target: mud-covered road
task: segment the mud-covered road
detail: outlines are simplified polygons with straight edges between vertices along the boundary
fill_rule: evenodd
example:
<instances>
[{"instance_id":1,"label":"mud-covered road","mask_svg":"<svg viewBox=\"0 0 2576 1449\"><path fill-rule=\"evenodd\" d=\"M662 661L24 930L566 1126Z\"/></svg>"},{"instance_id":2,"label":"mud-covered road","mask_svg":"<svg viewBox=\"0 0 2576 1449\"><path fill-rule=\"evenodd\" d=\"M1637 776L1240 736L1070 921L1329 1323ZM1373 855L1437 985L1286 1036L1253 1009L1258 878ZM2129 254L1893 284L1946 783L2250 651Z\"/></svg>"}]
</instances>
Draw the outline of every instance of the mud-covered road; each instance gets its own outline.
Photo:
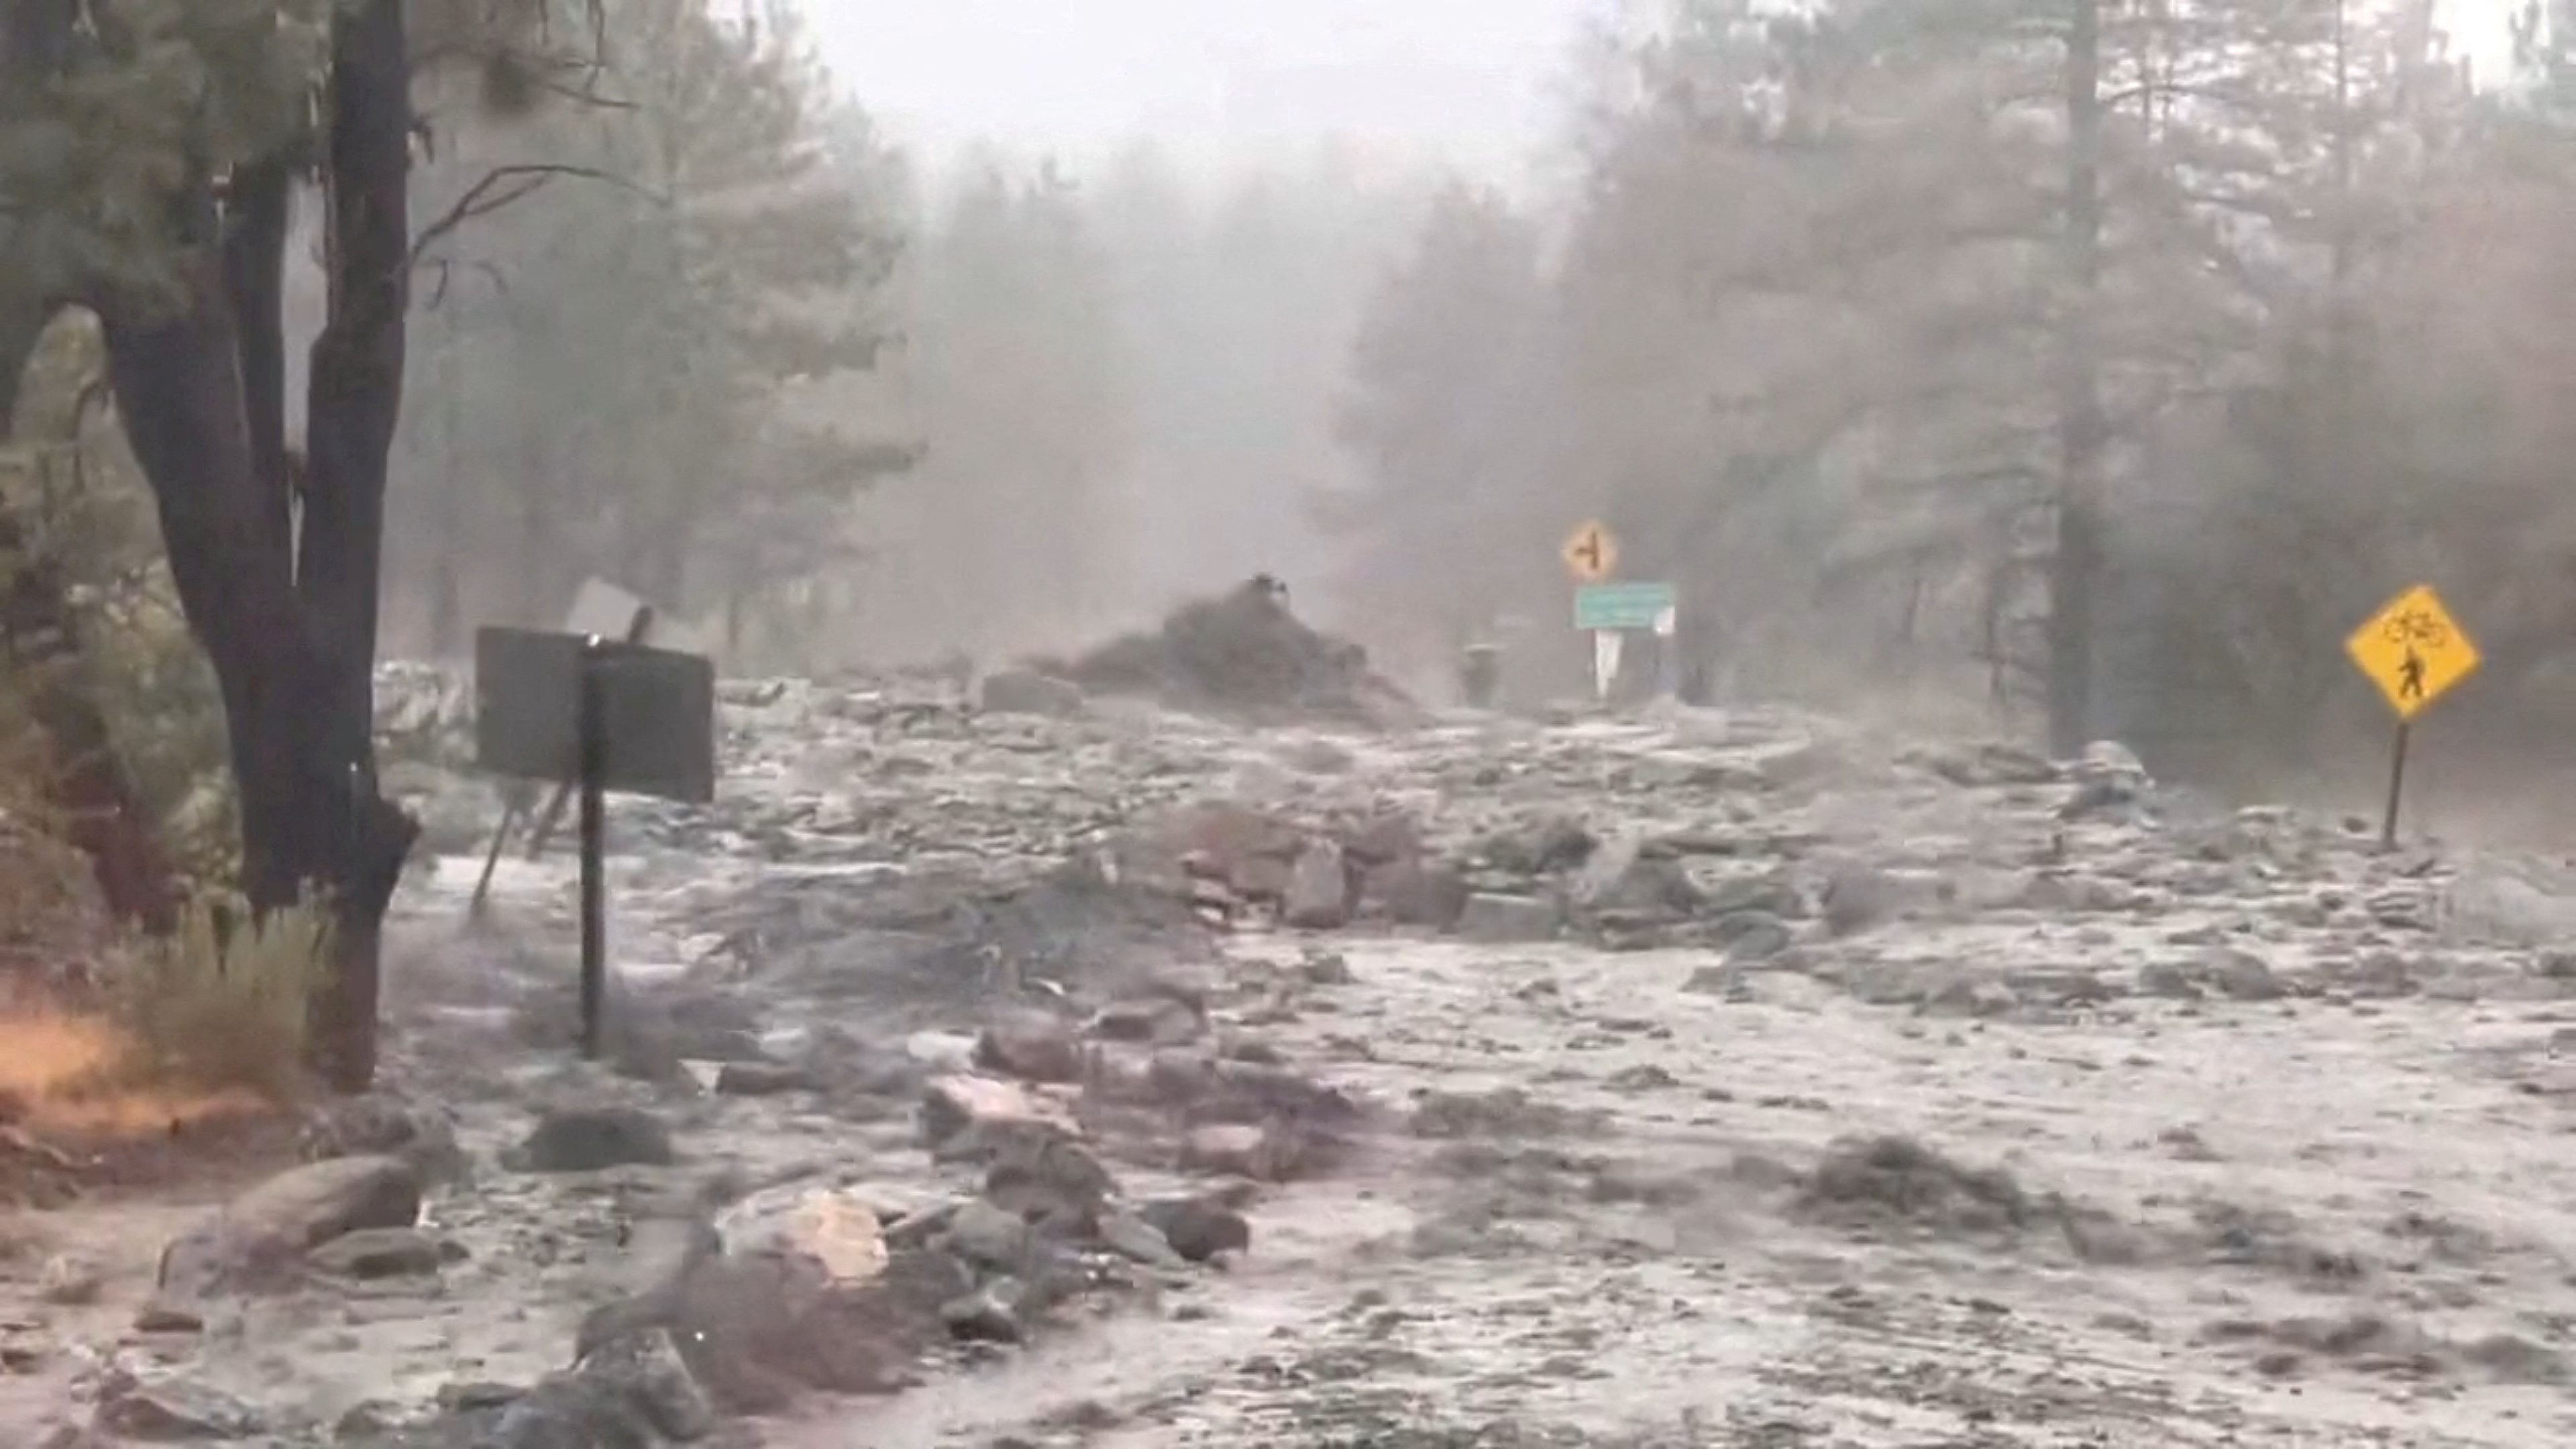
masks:
<instances>
[{"instance_id":1,"label":"mud-covered road","mask_svg":"<svg viewBox=\"0 0 2576 1449\"><path fill-rule=\"evenodd\" d=\"M620 802L614 813L618 1033L609 1063L572 1057L569 862L507 861L486 920L463 916L493 796L457 768L452 692L416 674L392 687L409 789L443 855L408 886L395 923L386 1093L312 1114L292 1151L195 1190L115 1188L14 1214L0 1280L0 1426L13 1442L466 1445L1645 1445L1779 1446L2530 1445L2570 1443L2576 1161L2563 1146L2576 1084L2576 881L2550 862L2422 844L2383 854L2361 827L2280 809L2218 810L2158 788L2116 747L2061 766L2000 746L1906 739L1783 711L1675 711L1541 723L1461 716L1388 733L1240 728L1050 693L1040 714L975 709L927 684L728 684L723 798L708 812Z\"/></svg>"}]
</instances>

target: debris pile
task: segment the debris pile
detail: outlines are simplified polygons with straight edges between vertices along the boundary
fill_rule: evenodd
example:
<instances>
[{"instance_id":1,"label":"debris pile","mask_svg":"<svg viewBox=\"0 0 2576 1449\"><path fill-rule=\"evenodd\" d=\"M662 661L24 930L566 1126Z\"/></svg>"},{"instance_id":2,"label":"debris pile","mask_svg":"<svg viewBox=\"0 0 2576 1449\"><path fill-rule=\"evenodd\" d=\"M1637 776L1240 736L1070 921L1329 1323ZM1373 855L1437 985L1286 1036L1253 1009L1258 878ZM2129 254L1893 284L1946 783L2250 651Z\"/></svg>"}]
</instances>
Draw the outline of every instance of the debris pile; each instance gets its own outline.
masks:
<instances>
[{"instance_id":1,"label":"debris pile","mask_svg":"<svg viewBox=\"0 0 2576 1449\"><path fill-rule=\"evenodd\" d=\"M1361 646L1316 631L1297 619L1287 606L1284 587L1262 575L1219 597L1190 602L1171 614L1157 633L1123 636L1069 663L1045 665L1042 670L1097 694L1148 697L1175 707L1264 722L1315 718L1378 728L1399 723L1414 713L1414 705L1400 690L1373 672Z\"/></svg>"}]
</instances>

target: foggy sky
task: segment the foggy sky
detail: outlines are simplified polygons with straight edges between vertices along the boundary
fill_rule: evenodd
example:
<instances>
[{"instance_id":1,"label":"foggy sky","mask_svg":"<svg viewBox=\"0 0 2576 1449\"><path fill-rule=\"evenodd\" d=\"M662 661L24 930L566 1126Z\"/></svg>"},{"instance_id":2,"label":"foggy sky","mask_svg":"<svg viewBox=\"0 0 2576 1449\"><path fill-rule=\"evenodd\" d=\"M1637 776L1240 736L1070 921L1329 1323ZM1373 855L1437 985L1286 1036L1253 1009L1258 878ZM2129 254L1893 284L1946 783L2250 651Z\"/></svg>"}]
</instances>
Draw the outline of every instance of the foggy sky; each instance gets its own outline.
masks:
<instances>
[{"instance_id":1,"label":"foggy sky","mask_svg":"<svg viewBox=\"0 0 2576 1449\"><path fill-rule=\"evenodd\" d=\"M1435 155L1499 180L1511 178L1545 145L1558 118L1573 43L1585 21L1616 11L1619 0L804 0L833 73L900 139L942 156L978 139L1088 161L1132 137L1152 135L1191 159L1238 159L1340 133L1403 160ZM2485 83L2500 79L2507 51L2503 18L2520 0L2439 0L2444 24Z\"/></svg>"},{"instance_id":2,"label":"foggy sky","mask_svg":"<svg viewBox=\"0 0 2576 1449\"><path fill-rule=\"evenodd\" d=\"M1616 0L930 0L806 0L806 8L834 75L899 138L944 154L980 138L1087 160L1134 136L1152 135L1192 158L1236 157L1337 133L1407 158L1430 151L1496 177L1513 172L1551 133L1571 45L1585 19Z\"/></svg>"}]
</instances>

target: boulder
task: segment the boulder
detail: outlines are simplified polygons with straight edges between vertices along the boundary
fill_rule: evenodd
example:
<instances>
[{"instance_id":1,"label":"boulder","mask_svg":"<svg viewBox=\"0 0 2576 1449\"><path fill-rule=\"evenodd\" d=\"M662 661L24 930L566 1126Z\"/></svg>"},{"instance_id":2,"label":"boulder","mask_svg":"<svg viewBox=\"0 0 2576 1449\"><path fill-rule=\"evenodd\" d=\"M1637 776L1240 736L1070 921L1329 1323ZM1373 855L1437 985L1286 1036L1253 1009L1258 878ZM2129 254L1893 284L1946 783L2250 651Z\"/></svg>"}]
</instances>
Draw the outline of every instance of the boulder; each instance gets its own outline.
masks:
<instances>
[{"instance_id":1,"label":"boulder","mask_svg":"<svg viewBox=\"0 0 2576 1449\"><path fill-rule=\"evenodd\" d=\"M448 1251L439 1239L411 1227L360 1229L335 1238L312 1249L309 1261L321 1271L348 1278L369 1279L433 1274L447 1261Z\"/></svg>"},{"instance_id":2,"label":"boulder","mask_svg":"<svg viewBox=\"0 0 2576 1449\"><path fill-rule=\"evenodd\" d=\"M1472 892L1463 877L1448 865L1401 859L1370 868L1363 879L1362 903L1398 924L1448 931L1458 926Z\"/></svg>"},{"instance_id":3,"label":"boulder","mask_svg":"<svg viewBox=\"0 0 2576 1449\"><path fill-rule=\"evenodd\" d=\"M357 1230L413 1227L419 1217L423 1184L417 1169L397 1157L363 1156L332 1159L289 1170L246 1192L176 1238L163 1251L156 1279L162 1293L198 1298L222 1291L267 1291L292 1281L312 1248Z\"/></svg>"},{"instance_id":4,"label":"boulder","mask_svg":"<svg viewBox=\"0 0 2576 1449\"><path fill-rule=\"evenodd\" d=\"M1283 899L1282 920L1290 927L1303 930L1331 930L1348 924L1352 911L1350 880L1342 847L1328 838L1310 841L1296 859Z\"/></svg>"},{"instance_id":5,"label":"boulder","mask_svg":"<svg viewBox=\"0 0 2576 1449\"><path fill-rule=\"evenodd\" d=\"M658 1118L643 1109L625 1106L565 1107L547 1112L536 1122L508 1164L520 1170L545 1173L598 1171L626 1165L668 1166L677 1159L668 1129Z\"/></svg>"},{"instance_id":6,"label":"boulder","mask_svg":"<svg viewBox=\"0 0 2576 1449\"><path fill-rule=\"evenodd\" d=\"M756 1193L733 1205L717 1217L715 1227L726 1252L733 1254L793 1254L809 1259L822 1269L827 1286L850 1289L873 1281L885 1271L890 1256L882 1224L874 1207L849 1189L817 1186L789 1186Z\"/></svg>"},{"instance_id":7,"label":"boulder","mask_svg":"<svg viewBox=\"0 0 2576 1449\"><path fill-rule=\"evenodd\" d=\"M1224 1252L1240 1253L1248 1250L1251 1235L1249 1223L1239 1212L1210 1196L1193 1196L1154 1200L1142 1206L1141 1217L1158 1231L1174 1252L1187 1261L1204 1263Z\"/></svg>"},{"instance_id":8,"label":"boulder","mask_svg":"<svg viewBox=\"0 0 2576 1449\"><path fill-rule=\"evenodd\" d=\"M924 1144L936 1150L980 1128L987 1135L1006 1135L1010 1130L1042 1125L1070 1131L1073 1125L1068 1114L1015 1083L984 1076L950 1075L933 1079L925 1089L919 1117Z\"/></svg>"},{"instance_id":9,"label":"boulder","mask_svg":"<svg viewBox=\"0 0 2576 1449\"><path fill-rule=\"evenodd\" d=\"M984 1029L975 1046L974 1065L1031 1082L1069 1083L1081 1080L1084 1074L1084 1051L1071 1022L1042 1012L1021 1011L1005 1014Z\"/></svg>"}]
</instances>

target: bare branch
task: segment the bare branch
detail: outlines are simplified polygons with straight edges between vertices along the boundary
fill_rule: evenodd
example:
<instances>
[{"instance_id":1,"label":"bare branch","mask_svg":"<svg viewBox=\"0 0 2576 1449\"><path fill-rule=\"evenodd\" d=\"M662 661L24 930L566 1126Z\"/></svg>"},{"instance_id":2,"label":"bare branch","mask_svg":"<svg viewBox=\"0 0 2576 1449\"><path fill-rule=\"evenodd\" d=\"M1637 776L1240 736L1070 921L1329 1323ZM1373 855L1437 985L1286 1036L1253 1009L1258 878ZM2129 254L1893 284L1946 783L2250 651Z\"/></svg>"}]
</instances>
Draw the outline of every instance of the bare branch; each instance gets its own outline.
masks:
<instances>
[{"instance_id":1,"label":"bare branch","mask_svg":"<svg viewBox=\"0 0 2576 1449\"><path fill-rule=\"evenodd\" d=\"M448 211L419 231L409 254L410 266L417 269L430 248L470 221L496 212L567 176L605 183L664 206L669 200L617 174L592 167L566 163L516 163L495 167L462 194Z\"/></svg>"}]
</instances>

